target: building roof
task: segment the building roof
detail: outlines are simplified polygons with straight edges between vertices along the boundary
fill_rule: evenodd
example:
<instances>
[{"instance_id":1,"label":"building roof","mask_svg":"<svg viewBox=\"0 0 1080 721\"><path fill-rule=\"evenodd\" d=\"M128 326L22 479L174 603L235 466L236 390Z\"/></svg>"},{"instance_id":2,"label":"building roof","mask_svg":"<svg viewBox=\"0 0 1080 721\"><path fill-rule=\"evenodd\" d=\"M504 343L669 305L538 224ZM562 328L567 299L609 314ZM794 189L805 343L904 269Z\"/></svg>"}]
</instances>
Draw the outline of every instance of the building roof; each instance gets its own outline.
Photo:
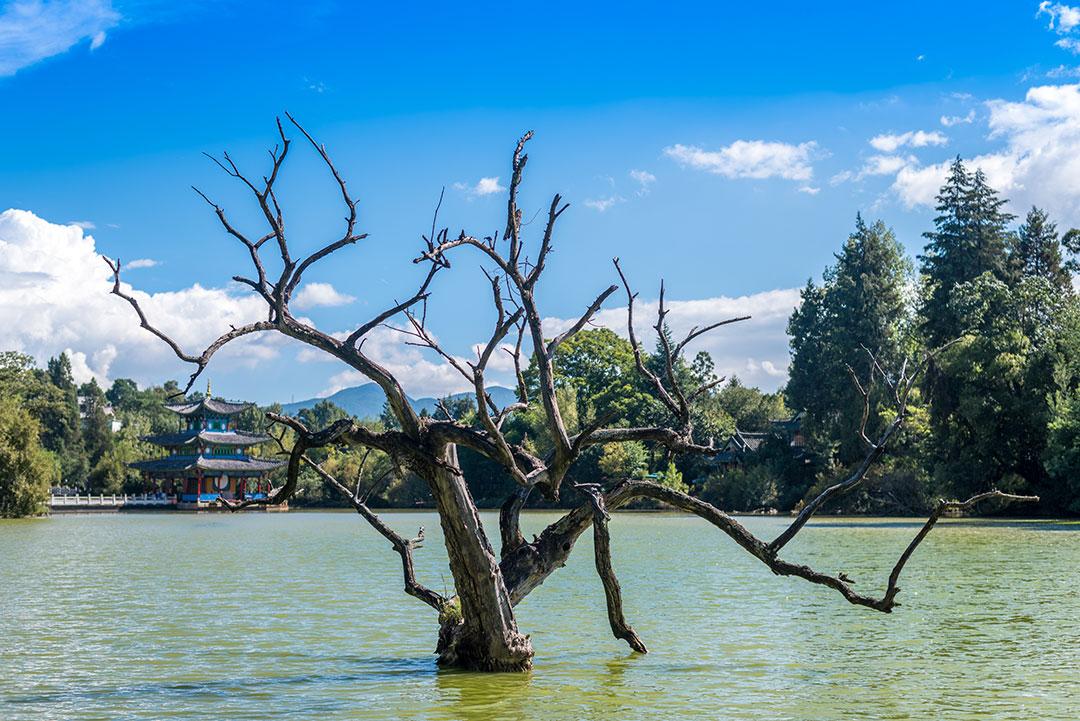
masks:
<instances>
[{"instance_id":1,"label":"building roof","mask_svg":"<svg viewBox=\"0 0 1080 721\"><path fill-rule=\"evenodd\" d=\"M254 405L248 402L231 402L212 397L204 397L198 401L178 404L166 404L165 408L183 416L187 416L202 413L208 413L227 416L236 414Z\"/></svg>"},{"instance_id":2,"label":"building roof","mask_svg":"<svg viewBox=\"0 0 1080 721\"><path fill-rule=\"evenodd\" d=\"M130 463L129 467L138 470L167 473L194 470L204 470L208 471L261 473L272 470L282 465L285 461L272 459L252 458L233 459L190 455L175 455L157 459Z\"/></svg>"},{"instance_id":3,"label":"building roof","mask_svg":"<svg viewBox=\"0 0 1080 721\"><path fill-rule=\"evenodd\" d=\"M733 444L740 450L745 450L756 451L761 444L768 438L770 434L765 432L750 432L737 430L731 437L729 444Z\"/></svg>"},{"instance_id":4,"label":"building roof","mask_svg":"<svg viewBox=\"0 0 1080 721\"><path fill-rule=\"evenodd\" d=\"M171 447L193 445L197 440L207 445L234 446L248 446L268 442L272 438L267 435L238 430L223 432L216 432L194 429L173 433L142 436L142 440L161 446Z\"/></svg>"}]
</instances>

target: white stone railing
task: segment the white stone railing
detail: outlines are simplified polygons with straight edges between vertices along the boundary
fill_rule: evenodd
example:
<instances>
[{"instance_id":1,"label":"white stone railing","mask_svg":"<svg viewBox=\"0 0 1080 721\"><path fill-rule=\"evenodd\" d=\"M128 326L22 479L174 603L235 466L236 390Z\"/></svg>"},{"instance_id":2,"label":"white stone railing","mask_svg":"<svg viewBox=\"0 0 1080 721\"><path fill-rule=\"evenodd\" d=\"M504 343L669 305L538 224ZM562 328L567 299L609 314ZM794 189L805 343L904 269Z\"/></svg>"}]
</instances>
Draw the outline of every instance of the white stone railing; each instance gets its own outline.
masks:
<instances>
[{"instance_id":1,"label":"white stone railing","mask_svg":"<svg viewBox=\"0 0 1080 721\"><path fill-rule=\"evenodd\" d=\"M84 507L88 508L123 507L156 507L172 505L176 503L176 497L156 494L99 494L95 495L89 494L83 495L50 495L49 506L53 508L69 508Z\"/></svg>"}]
</instances>

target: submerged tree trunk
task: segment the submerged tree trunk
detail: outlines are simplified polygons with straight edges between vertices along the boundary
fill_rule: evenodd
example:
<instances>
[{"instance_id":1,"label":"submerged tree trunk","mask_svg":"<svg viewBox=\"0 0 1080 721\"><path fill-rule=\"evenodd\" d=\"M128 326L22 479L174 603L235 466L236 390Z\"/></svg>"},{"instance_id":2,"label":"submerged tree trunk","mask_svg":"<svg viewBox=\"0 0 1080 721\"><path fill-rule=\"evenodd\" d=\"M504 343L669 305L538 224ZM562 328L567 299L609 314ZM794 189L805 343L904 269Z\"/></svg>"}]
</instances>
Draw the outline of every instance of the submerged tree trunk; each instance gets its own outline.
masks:
<instances>
[{"instance_id":1,"label":"submerged tree trunk","mask_svg":"<svg viewBox=\"0 0 1080 721\"><path fill-rule=\"evenodd\" d=\"M511 603L496 556L483 528L479 514L458 464L456 445L447 445L438 456L443 463L431 468L428 479L439 513L457 596L441 614L438 650L440 664L487 671L518 671L530 668L533 652L529 638L519 632Z\"/></svg>"}]
</instances>

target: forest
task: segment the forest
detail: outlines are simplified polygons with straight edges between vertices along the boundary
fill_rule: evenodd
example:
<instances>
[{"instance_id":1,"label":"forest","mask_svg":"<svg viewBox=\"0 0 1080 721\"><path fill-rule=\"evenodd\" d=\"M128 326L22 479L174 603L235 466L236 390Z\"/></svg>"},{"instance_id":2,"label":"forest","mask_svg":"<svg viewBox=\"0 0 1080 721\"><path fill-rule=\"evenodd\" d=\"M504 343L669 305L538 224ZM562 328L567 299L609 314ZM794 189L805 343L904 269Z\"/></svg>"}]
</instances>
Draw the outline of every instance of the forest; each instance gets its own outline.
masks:
<instances>
[{"instance_id":1,"label":"forest","mask_svg":"<svg viewBox=\"0 0 1080 721\"><path fill-rule=\"evenodd\" d=\"M1072 284L1080 253L1080 230L1060 232L1048 215L1034 206L1021 218L1013 215L980 171L970 172L958 157L937 197L937 213L921 254L912 260L884 221L867 222L860 216L818 282L808 281L788 324L791 359L787 386L772 394L744 385L735 377L720 379L707 352L677 362L676 380L683 388L706 388L693 405L694 442L717 447L718 455L673 455L651 442L600 443L585 450L568 475L569 487L646 478L732 511L789 513L850 472L864 457L860 428L872 438L893 420L887 386L861 388L857 379L875 377L872 366L899 368L904 360L952 342L935 360L908 402L908 418L901 434L857 490L830 502L829 512L925 515L939 497L967 497L991 489L1041 496L1042 502L1023 511L1055 515L1080 513L1080 302ZM123 377L104 389L95 381L76 384L66 355L54 356L43 369L24 353L0 352L0 516L21 516L42 513L50 486L61 485L95 493L143 492L143 480L126 463L157 453L139 437L174 430L176 418L161 406L182 391L175 380L144 388ZM558 347L554 361L556 393L566 428L574 433L604 422L640 428L667 423L670 412L636 368L632 343L609 328L581 330ZM421 507L433 504L426 482L397 467L382 452L330 446L308 454L338 479L365 479L373 507ZM499 507L515 484L500 465L462 447L459 459L479 507ZM543 455L552 444L542 411L534 405L505 420L506 440ZM292 506L337 506L345 502L306 466ZM327 400L297 414L307 428L322 428L348 415ZM436 413L475 427L482 423L472 398L441 402ZM282 411L278 405L247 410L240 426L270 432L265 413ZM659 374L664 362L661 338L653 349L641 349L647 366ZM754 447L721 453L736 432L755 438ZM379 418L359 420L377 432L397 423L389 409ZM577 492L569 491L558 501L537 499L536 506L580 504ZM539 382L534 362L522 371L524 388L534 390Z\"/></svg>"}]
</instances>

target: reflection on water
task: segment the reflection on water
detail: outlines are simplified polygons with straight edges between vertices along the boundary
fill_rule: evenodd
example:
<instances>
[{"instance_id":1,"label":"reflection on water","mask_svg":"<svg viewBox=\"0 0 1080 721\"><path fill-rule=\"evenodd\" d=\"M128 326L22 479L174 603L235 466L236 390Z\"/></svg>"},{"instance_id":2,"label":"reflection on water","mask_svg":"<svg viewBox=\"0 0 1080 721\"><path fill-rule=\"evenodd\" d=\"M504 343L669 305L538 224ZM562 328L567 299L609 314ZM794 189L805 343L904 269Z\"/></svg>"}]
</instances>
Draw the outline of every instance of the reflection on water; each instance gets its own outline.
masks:
<instances>
[{"instance_id":1,"label":"reflection on water","mask_svg":"<svg viewBox=\"0 0 1080 721\"><path fill-rule=\"evenodd\" d=\"M290 514L229 516L76 516L0 524L0 719L13 719L606 719L810 719L923 718L946 719L1073 719L1080 707L1080 599L1075 591L1080 554L1080 525L1064 523L944 522L919 550L901 581L903 607L888 616L849 606L834 594L793 579L778 578L697 518L668 514L618 514L612 524L614 550L630 620L653 652L639 657L610 636L587 533L567 566L521 604L518 620L538 651L533 673L487 675L438 670L434 661L435 621L428 608L400 593L400 567L383 540L349 514ZM825 519L799 536L785 555L854 577L863 590L878 589L919 522L888 519ZM406 533L424 524L431 540L417 556L418 571L429 585L441 590L450 584L437 521L423 514L393 513L388 520ZM776 533L784 519L754 517L746 522L767 537ZM539 530L552 514L527 515L525 531Z\"/></svg>"}]
</instances>

